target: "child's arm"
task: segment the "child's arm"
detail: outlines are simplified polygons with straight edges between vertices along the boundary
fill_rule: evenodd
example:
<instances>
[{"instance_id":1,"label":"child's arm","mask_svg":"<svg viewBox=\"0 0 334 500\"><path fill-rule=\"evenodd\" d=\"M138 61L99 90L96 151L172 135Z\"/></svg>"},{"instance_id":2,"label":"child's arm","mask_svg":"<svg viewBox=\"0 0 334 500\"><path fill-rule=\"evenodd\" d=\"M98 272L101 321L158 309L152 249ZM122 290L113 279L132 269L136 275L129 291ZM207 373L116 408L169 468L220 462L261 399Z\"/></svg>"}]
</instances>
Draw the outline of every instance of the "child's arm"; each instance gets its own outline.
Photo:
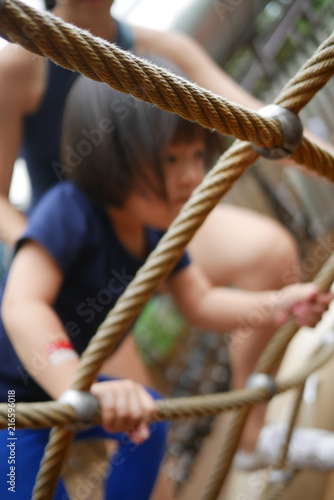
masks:
<instances>
[{"instance_id":1,"label":"child's arm","mask_svg":"<svg viewBox=\"0 0 334 500\"><path fill-rule=\"evenodd\" d=\"M254 327L270 327L277 326L284 321L289 313L294 313L299 324L313 326L318 322L322 314L328 307L329 302L333 298L332 294L318 294L314 284L298 284L290 285L278 291L270 291L252 292L229 288L212 286L199 267L192 264L169 278L168 284L181 312L189 322L200 327L217 331L234 330L239 327L249 326Z\"/></svg>"},{"instance_id":2,"label":"child's arm","mask_svg":"<svg viewBox=\"0 0 334 500\"><path fill-rule=\"evenodd\" d=\"M63 275L57 264L43 247L29 240L18 252L13 262L3 298L2 309L2 316L5 328L18 356L27 370L35 380L53 399L57 399L63 392L70 388L71 382L78 367L79 357L74 350L70 349L68 355L60 362L55 363L45 352L45 347L53 341L64 346L68 346L69 340L61 322L52 307L57 296L63 280ZM156 410L153 399L140 385L128 380L93 383L92 390L93 394L98 398L101 410L102 425L109 431L134 430L130 437L134 442L140 442L148 437L149 433L147 427L140 424L147 420L151 420Z\"/></svg>"},{"instance_id":3,"label":"child's arm","mask_svg":"<svg viewBox=\"0 0 334 500\"><path fill-rule=\"evenodd\" d=\"M65 332L62 324L51 306L55 301L63 281L63 274L54 260L43 247L32 241L27 241L18 252L13 261L4 294L1 313L4 325L11 342L18 356L27 370L38 384L54 399L58 398L62 393L70 387L72 379L79 363L79 358L73 349L73 355L59 365L55 364L47 357L46 350L49 343L56 341L68 345L69 339Z\"/></svg>"}]
</instances>

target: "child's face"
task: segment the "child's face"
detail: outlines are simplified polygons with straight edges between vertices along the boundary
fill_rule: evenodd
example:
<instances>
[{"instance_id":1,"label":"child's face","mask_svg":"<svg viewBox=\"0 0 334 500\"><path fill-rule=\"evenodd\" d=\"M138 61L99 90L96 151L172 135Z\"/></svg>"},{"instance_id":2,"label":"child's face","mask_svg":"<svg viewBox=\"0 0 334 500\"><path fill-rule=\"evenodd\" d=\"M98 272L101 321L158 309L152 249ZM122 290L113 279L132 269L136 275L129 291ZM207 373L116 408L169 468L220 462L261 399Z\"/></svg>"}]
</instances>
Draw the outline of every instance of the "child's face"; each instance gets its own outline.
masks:
<instances>
[{"instance_id":1,"label":"child's face","mask_svg":"<svg viewBox=\"0 0 334 500\"><path fill-rule=\"evenodd\" d=\"M205 169L204 159L205 147L203 140L199 139L190 143L181 142L169 145L163 153L162 162L163 175L164 175L167 200L163 200L151 190L145 196L137 192L132 192L128 197L123 207L126 210L139 220L144 225L164 230L166 229L178 214L184 204L189 198L194 190L201 182L203 178Z\"/></svg>"}]
</instances>

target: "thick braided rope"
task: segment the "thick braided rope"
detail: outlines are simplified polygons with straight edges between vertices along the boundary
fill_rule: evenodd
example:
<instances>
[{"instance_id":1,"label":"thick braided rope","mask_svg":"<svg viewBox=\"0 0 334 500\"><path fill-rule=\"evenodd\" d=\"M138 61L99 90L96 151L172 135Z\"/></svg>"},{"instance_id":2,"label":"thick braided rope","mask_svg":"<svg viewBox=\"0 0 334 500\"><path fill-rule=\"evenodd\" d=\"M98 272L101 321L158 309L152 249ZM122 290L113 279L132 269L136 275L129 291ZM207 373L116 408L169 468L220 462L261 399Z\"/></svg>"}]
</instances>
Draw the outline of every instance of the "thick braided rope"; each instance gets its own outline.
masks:
<instances>
[{"instance_id":1,"label":"thick braided rope","mask_svg":"<svg viewBox=\"0 0 334 500\"><path fill-rule=\"evenodd\" d=\"M203 182L194 192L155 249L150 255L146 262L138 272L105 320L83 354L73 382L73 389L79 389L88 390L99 370L102 362L109 356L125 331L129 328L149 298L168 275L181 255L191 238L213 208L241 175L256 159L257 155L247 143L237 142L221 157L215 167L208 173Z\"/></svg>"},{"instance_id":2,"label":"thick braided rope","mask_svg":"<svg viewBox=\"0 0 334 500\"><path fill-rule=\"evenodd\" d=\"M35 403L16 403L15 412L15 428L45 428L56 426L56 425L61 426L75 423L77 420L77 416L74 408L70 405L60 404L56 401L49 401L51 402ZM8 426L7 405L6 403L0 403L0 429L4 429Z\"/></svg>"},{"instance_id":3,"label":"thick braided rope","mask_svg":"<svg viewBox=\"0 0 334 500\"><path fill-rule=\"evenodd\" d=\"M247 140L260 147L274 148L281 145L281 134L279 125L275 120L259 117L257 113L222 98L190 82L129 53L125 52L106 41L67 23L47 12L41 13L17 0L0 0L0 34L9 40L15 42L40 55L45 55L62 66L79 72L97 81L104 81L117 90L129 93L142 100L154 103L163 109L176 112L184 118L196 121L204 127L217 129L221 133L233 136L241 140ZM299 111L321 87L325 85L332 73L334 35L332 35L315 53L292 80L284 87L284 94L274 102L295 111ZM330 161L331 167L325 170L334 170L334 159L320 148L317 154L323 153L326 157L320 162ZM293 101L298 92L302 92L303 99L297 107ZM308 162L304 165L318 171L317 162L312 165Z\"/></svg>"},{"instance_id":4,"label":"thick braided rope","mask_svg":"<svg viewBox=\"0 0 334 500\"><path fill-rule=\"evenodd\" d=\"M192 417L197 416L214 415L221 412L241 407L248 404L253 405L267 401L270 397L267 391L263 389L241 389L243 390L208 395L169 399L156 402L157 410L157 414L155 418L158 421ZM45 402L41 403L20 403L16 404L15 413L15 424L16 428L42 428L56 426L62 426L75 423L78 420L76 414L71 406L54 402ZM0 408L0 429L7 428L8 424L7 403L1 403ZM96 419L96 423L100 422Z\"/></svg>"},{"instance_id":5,"label":"thick braided rope","mask_svg":"<svg viewBox=\"0 0 334 500\"><path fill-rule=\"evenodd\" d=\"M319 175L324 177L332 182L334 181L334 159L332 155L321 148L315 144L305 137L304 136L302 142L297 151L291 154L290 158L294 160L297 164L306 166L310 171L316 172Z\"/></svg>"},{"instance_id":6,"label":"thick braided rope","mask_svg":"<svg viewBox=\"0 0 334 500\"><path fill-rule=\"evenodd\" d=\"M232 135L241 140L248 140L257 145L272 148L281 143L281 134L279 125L274 119L262 119L256 113L241 106L230 102L190 82L127 52L121 50L117 46L65 22L48 12L39 12L18 0L0 0L3 6L0 18L0 33L11 42L18 43L31 51L48 57L63 67L79 72L94 80L101 81L122 92L130 93L139 99L152 103L167 111L174 111L184 118L197 122L207 128L214 128L223 134Z\"/></svg>"},{"instance_id":7,"label":"thick braided rope","mask_svg":"<svg viewBox=\"0 0 334 500\"><path fill-rule=\"evenodd\" d=\"M233 458L238 446L239 440L251 408L251 407L239 409L236 413L236 417L230 425L226 440L217 460L217 462L209 479L201 500L216 500L228 474ZM271 340L261 355L257 363L254 371L256 372L268 374L273 370L283 355L290 341L298 330L297 324L294 318L290 318L280 329L277 333ZM317 276L315 281L320 291L324 292L329 290L334 279L334 253L323 266Z\"/></svg>"},{"instance_id":8,"label":"thick braided rope","mask_svg":"<svg viewBox=\"0 0 334 500\"><path fill-rule=\"evenodd\" d=\"M156 421L213 415L221 412L240 408L244 406L251 406L268 401L272 397L265 388L248 388L226 393L220 393L202 396L195 396L157 401L157 410ZM15 424L17 428L42 428L54 426L62 426L77 423L77 417L73 408L69 405L52 401L41 403L20 403L16 404ZM286 380L282 379L276 380L278 395L294 388L301 388L310 374L325 366L334 356L334 346L327 346L322 348L319 354L312 359L310 363L296 374ZM0 430L8 427L7 403L0 403ZM100 422L97 416L96 424Z\"/></svg>"},{"instance_id":9,"label":"thick braided rope","mask_svg":"<svg viewBox=\"0 0 334 500\"><path fill-rule=\"evenodd\" d=\"M207 175L203 182L195 191L178 216L174 221L166 234L161 240L144 265L138 272L105 320L102 324L82 355L73 383L72 388L80 390L89 390L103 362L111 353L125 332L131 325L149 298L154 292L160 283L171 271L190 239L212 209L233 184L254 161L258 157L249 144L236 142L220 159L217 164ZM70 436L65 429L56 429L51 433L36 481L33 500L45 500L52 498L52 494L62 465L53 458L62 456L59 448L68 447ZM52 461L52 468L47 464Z\"/></svg>"},{"instance_id":10,"label":"thick braided rope","mask_svg":"<svg viewBox=\"0 0 334 500\"><path fill-rule=\"evenodd\" d=\"M284 443L281 448L281 453L279 458L272 468L272 472L282 471L282 475L278 477L276 481L270 481L270 480L262 494L260 500L279 500L291 481L291 479L295 477L296 470L291 471L287 471L286 466L290 443L299 412L304 393L305 383L302 383L298 388L293 405L292 412L289 419L288 426L288 432L284 440Z\"/></svg>"},{"instance_id":11,"label":"thick braided rope","mask_svg":"<svg viewBox=\"0 0 334 500\"><path fill-rule=\"evenodd\" d=\"M305 63L300 70L283 88L279 96L274 102L278 105L285 107L297 113L302 109L333 75L334 53L334 32L332 35L323 42L309 59Z\"/></svg>"},{"instance_id":12,"label":"thick braided rope","mask_svg":"<svg viewBox=\"0 0 334 500\"><path fill-rule=\"evenodd\" d=\"M298 328L294 320L286 323L282 329L280 329L280 335L275 335L270 341L267 347L260 357L256 370L263 373L269 373L272 369L272 361L277 355L278 359L282 357L287 346ZM315 281L320 291L325 292L329 290L334 278L334 253L324 264L316 277Z\"/></svg>"},{"instance_id":13,"label":"thick braided rope","mask_svg":"<svg viewBox=\"0 0 334 500\"><path fill-rule=\"evenodd\" d=\"M273 469L277 470L281 470L285 469L288 457L289 447L291 440L293 432L300 410L304 392L306 379L305 378L305 382L301 384L298 388L294 397L292 411L289 417L288 424L288 431L283 444L281 447L281 452L279 458L275 464L273 465Z\"/></svg>"},{"instance_id":14,"label":"thick braided rope","mask_svg":"<svg viewBox=\"0 0 334 500\"><path fill-rule=\"evenodd\" d=\"M319 352L313 355L311 360L309 360L306 366L295 375L290 377L286 380L282 379L277 381L277 393L282 393L290 390L297 387L301 387L304 383L310 374L315 372L326 365L331 359L334 354L334 347L332 346L322 347Z\"/></svg>"},{"instance_id":15,"label":"thick braided rope","mask_svg":"<svg viewBox=\"0 0 334 500\"><path fill-rule=\"evenodd\" d=\"M271 397L267 390L260 388L249 388L225 393L221 393L202 396L195 396L157 401L157 410L156 421L211 415L249 405L254 405L268 401ZM78 418L70 405L53 402L39 403L17 403L16 408L16 428L42 428L54 426L61 426L76 423ZM285 380L276 379L277 395L295 388L301 388L310 374L324 367L334 356L334 346L322 347L321 353L313 357L312 362L292 377ZM7 428L7 404L3 403L0 406L0 429ZM99 423L99 416L94 423Z\"/></svg>"}]
</instances>

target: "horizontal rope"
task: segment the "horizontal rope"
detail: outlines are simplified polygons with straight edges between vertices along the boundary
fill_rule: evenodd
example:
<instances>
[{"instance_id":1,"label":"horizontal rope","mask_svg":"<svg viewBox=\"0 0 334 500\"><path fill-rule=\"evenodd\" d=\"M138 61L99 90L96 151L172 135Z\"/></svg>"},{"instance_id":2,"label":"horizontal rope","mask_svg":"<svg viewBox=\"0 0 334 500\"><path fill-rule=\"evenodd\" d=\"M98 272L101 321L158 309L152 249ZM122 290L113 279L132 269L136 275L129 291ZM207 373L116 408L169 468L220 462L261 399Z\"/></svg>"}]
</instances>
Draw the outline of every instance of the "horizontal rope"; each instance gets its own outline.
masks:
<instances>
[{"instance_id":1,"label":"horizontal rope","mask_svg":"<svg viewBox=\"0 0 334 500\"><path fill-rule=\"evenodd\" d=\"M265 389L259 388L247 388L245 389L201 396L196 396L164 399L156 402L157 410L156 421L215 415L223 411L227 411L266 402L272 397L271 393ZM15 407L15 428L33 428L37 429L55 426L63 426L78 423L75 411L70 405L59 403L55 401L36 403L17 403ZM296 374L285 380L276 379L277 395L303 385L310 374L324 367L334 356L334 344L322 348L310 363ZM8 427L8 409L6 403L0 403L0 430ZM95 424L100 423L100 418L96 417Z\"/></svg>"},{"instance_id":2,"label":"horizontal rope","mask_svg":"<svg viewBox=\"0 0 334 500\"><path fill-rule=\"evenodd\" d=\"M12 42L17 43L37 54L46 56L58 64L68 69L76 71L96 81L102 81L119 91L131 94L141 100L155 104L162 109L178 113L183 118L194 121L207 128L217 130L223 134L231 135L241 140L250 140L254 145L272 148L281 144L281 135L279 123L272 119L264 119L254 112L240 105L231 102L191 82L130 53L120 49L114 44L94 36L89 32L76 27L47 12L40 12L17 0L7 0L0 15L0 33Z\"/></svg>"},{"instance_id":3,"label":"horizontal rope","mask_svg":"<svg viewBox=\"0 0 334 500\"><path fill-rule=\"evenodd\" d=\"M175 112L186 119L197 122L207 128L214 128L223 134L233 136L241 140L247 140L259 147L275 148L281 146L282 140L280 126L276 120L262 117L255 112L223 98L191 82L130 53L122 50L112 44L60 19L48 12L40 12L17 0L2 1L2 14L0 10L0 34L7 39L20 44L32 52L45 56L64 67L81 73L92 79L105 82L112 87L122 92L130 93L139 99L155 104L162 109ZM333 34L284 88L275 103L297 112L307 103L310 99L327 81L333 73ZM307 156L302 160L301 156L295 153L293 157L297 162L333 181L334 157L317 146L317 154L313 151L312 157ZM296 95L307 87L307 100L305 90L296 106ZM318 77L316 71L320 73Z\"/></svg>"}]
</instances>

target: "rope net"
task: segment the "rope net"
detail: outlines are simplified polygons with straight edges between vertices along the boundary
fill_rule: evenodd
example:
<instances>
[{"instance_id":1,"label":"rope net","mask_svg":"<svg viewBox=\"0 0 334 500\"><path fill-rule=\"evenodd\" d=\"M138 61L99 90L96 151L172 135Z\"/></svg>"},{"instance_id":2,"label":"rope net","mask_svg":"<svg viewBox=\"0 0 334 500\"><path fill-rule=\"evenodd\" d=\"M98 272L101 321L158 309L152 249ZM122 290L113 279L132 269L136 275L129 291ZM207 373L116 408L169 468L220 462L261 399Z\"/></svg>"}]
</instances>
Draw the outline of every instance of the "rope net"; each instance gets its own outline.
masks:
<instances>
[{"instance_id":1,"label":"rope net","mask_svg":"<svg viewBox=\"0 0 334 500\"><path fill-rule=\"evenodd\" d=\"M79 366L71 389L89 390L103 362L109 356L155 290L173 268L189 241L211 211L239 178L258 157L251 145L272 149L282 146L283 138L279 122L231 102L111 44L59 19L47 12L40 12L17 0L0 0L0 34L10 42L18 43L33 53L46 56L63 67L79 72L92 79L104 82L122 92L129 93L141 100L152 103L165 110L175 112L184 118L238 139L220 159L191 197L100 327L81 357ZM157 402L157 420L213 414L230 409L237 409L234 421L202 499L213 500L217 497L229 470L243 428L251 406L270 399L271 395L265 388L236 391L229 393L193 397ZM40 468L33 495L33 500L52 499L64 457L74 434L64 426L77 420L71 405L52 402L36 404L17 404L16 413L17 427L53 427ZM326 83L334 73L334 33L318 49L283 89L274 103L298 113ZM334 181L334 159L332 155L304 137L298 149L290 155L293 160L331 181ZM257 364L256 371L269 374L298 329L295 322L291 317L268 345ZM277 381L278 392L302 386L310 373L332 358L334 349L327 346L303 372L286 381ZM328 291L334 278L334 257L330 257L316 279L321 291ZM7 405L0 404L0 428L7 427Z\"/></svg>"}]
</instances>

